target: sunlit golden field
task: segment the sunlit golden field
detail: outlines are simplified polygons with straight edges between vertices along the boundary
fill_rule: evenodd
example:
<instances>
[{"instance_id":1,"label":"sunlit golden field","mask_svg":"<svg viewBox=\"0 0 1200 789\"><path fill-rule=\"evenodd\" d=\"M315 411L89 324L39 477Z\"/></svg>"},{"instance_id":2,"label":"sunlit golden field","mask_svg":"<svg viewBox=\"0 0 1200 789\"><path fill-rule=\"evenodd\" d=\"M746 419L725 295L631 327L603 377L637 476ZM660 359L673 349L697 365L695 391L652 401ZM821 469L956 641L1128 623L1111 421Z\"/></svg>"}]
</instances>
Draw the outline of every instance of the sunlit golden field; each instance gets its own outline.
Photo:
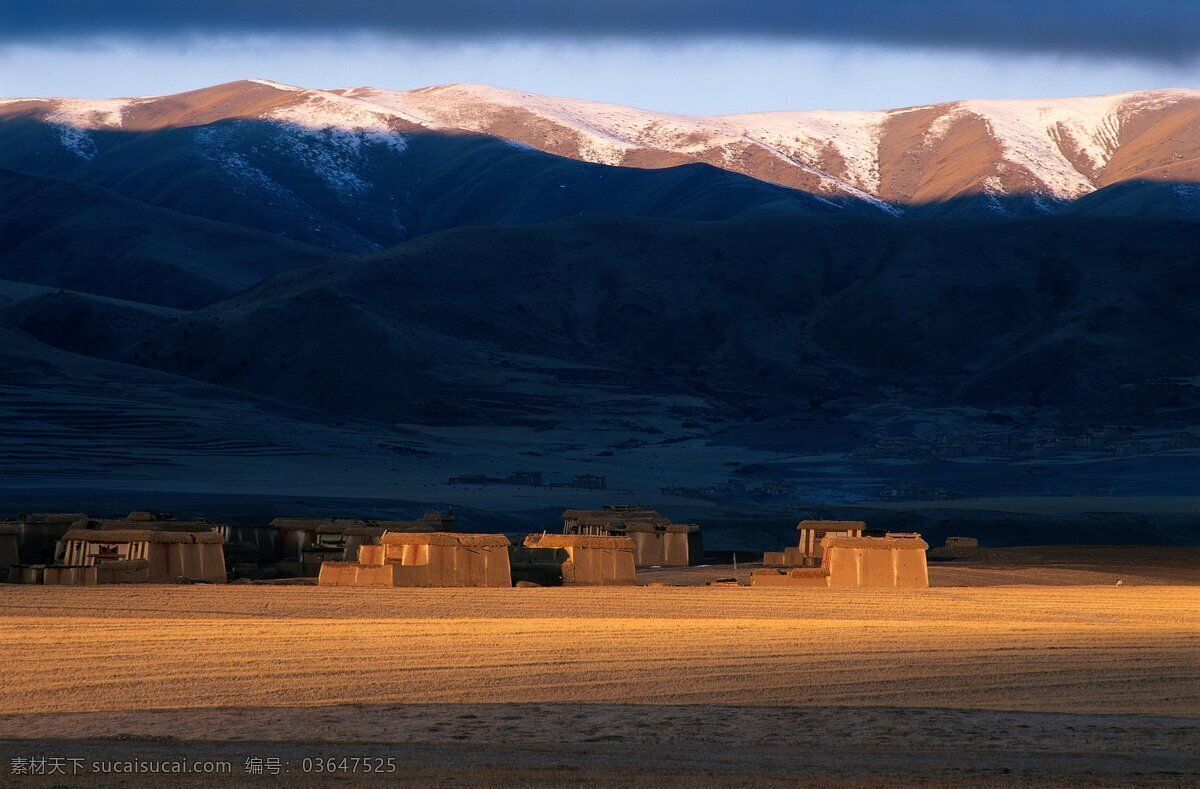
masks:
<instances>
[{"instance_id":1,"label":"sunlit golden field","mask_svg":"<svg viewBox=\"0 0 1200 789\"><path fill-rule=\"evenodd\" d=\"M73 589L35 587L4 590L8 604L0 629L0 649L6 657L9 688L0 704L3 713L89 712L179 708L286 707L356 704L592 701L596 702L934 706L1019 710L1200 714L1200 587L1012 587L911 592L797 591L708 588L449 590L372 590L299 587L164 587ZM218 736L198 720L184 736Z\"/></svg>"},{"instance_id":2,"label":"sunlit golden field","mask_svg":"<svg viewBox=\"0 0 1200 789\"><path fill-rule=\"evenodd\" d=\"M937 588L920 591L778 590L690 587L392 590L232 585L228 586L1 587L0 650L6 664L0 723L7 739L172 738L219 748L221 742L271 743L289 753L307 742L426 747L423 764L449 762L459 779L479 778L479 753L509 754L491 767L530 747L587 766L565 755L601 744L612 758L596 769L609 779L690 769L678 760L654 767L664 752L702 742L711 756L736 746L737 755L706 769L775 780L804 765L774 753L838 728L874 748L939 748L955 742L973 779L999 778L983 768L1007 749L1024 747L1022 765L1039 746L1094 762L1095 780L1125 777L1130 746L1164 760L1149 776L1174 780L1187 775L1187 753L1200 743L1200 586L1009 586ZM809 767L828 780L855 780L867 763L842 765L828 748ZM1030 776L1079 775L1072 766L1034 761ZM530 777L523 763L513 763L513 781ZM929 775L924 762L912 766L913 775Z\"/></svg>"}]
</instances>

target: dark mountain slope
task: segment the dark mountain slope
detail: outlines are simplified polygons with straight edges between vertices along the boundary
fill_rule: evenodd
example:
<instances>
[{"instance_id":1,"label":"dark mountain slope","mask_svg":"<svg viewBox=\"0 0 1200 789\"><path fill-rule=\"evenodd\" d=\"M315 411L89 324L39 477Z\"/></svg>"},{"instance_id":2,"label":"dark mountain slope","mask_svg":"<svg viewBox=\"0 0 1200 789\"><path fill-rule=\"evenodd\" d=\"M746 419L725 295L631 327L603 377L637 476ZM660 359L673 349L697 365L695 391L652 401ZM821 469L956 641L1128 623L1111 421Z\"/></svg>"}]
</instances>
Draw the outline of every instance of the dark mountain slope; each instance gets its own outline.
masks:
<instances>
[{"instance_id":1,"label":"dark mountain slope","mask_svg":"<svg viewBox=\"0 0 1200 789\"><path fill-rule=\"evenodd\" d=\"M1066 209L1068 213L1100 216L1131 217L1149 217L1183 219L1200 217L1200 184L1183 182L1139 180L1121 182L1101 189L1074 202Z\"/></svg>"},{"instance_id":2,"label":"dark mountain slope","mask_svg":"<svg viewBox=\"0 0 1200 789\"><path fill-rule=\"evenodd\" d=\"M313 265L331 259L328 252L234 225L214 222L147 205L93 186L0 169L0 278L88 292L107 296L189 309L219 300L275 274L298 267Z\"/></svg>"},{"instance_id":3,"label":"dark mountain slope","mask_svg":"<svg viewBox=\"0 0 1200 789\"><path fill-rule=\"evenodd\" d=\"M181 118L178 125L77 130L75 155L58 140L64 128L31 111L0 113L0 166L85 182L147 203L219 221L236 223L306 242L350 252L374 251L423 233L467 225L535 223L588 212L685 219L722 219L758 213L799 214L842 212L879 213L876 206L849 198L826 199L702 164L652 170L605 166L559 157L493 137L458 131L431 131L390 117L366 128L307 126L305 122L263 118L236 118L200 123Z\"/></svg>"},{"instance_id":4,"label":"dark mountain slope","mask_svg":"<svg viewBox=\"0 0 1200 789\"><path fill-rule=\"evenodd\" d=\"M112 300L74 292L58 291L31 297L0 308L0 322L16 328L50 346L80 354L104 358L114 357L134 343L160 330L179 318L182 313L168 309Z\"/></svg>"},{"instance_id":5,"label":"dark mountain slope","mask_svg":"<svg viewBox=\"0 0 1200 789\"><path fill-rule=\"evenodd\" d=\"M75 496L95 489L258 493L268 489L313 496L325 489L371 481L378 486L411 475L415 464L430 454L413 446L413 436L377 424L369 425L330 417L283 403L153 371L58 350L6 325L0 312L0 491L38 496L38 490L60 488ZM128 493L126 501L140 501L139 493ZM62 490L45 495L61 502Z\"/></svg>"},{"instance_id":6,"label":"dark mountain slope","mask_svg":"<svg viewBox=\"0 0 1200 789\"><path fill-rule=\"evenodd\" d=\"M1156 419L1153 379L1192 375L1200 347L1200 319L1192 305L1200 292L1199 227L1189 222L1056 219L981 222L888 220L831 217L691 223L589 217L534 227L464 229L421 238L376 256L287 273L166 328L137 346L127 358L141 364L338 413L390 420L505 420L514 402L528 404L548 398L568 410L583 405L559 387L591 376L593 388L617 385L650 394L687 393L751 416L773 408L788 413L843 402L842 417L870 404L1058 409L1086 418Z\"/></svg>"}]
</instances>

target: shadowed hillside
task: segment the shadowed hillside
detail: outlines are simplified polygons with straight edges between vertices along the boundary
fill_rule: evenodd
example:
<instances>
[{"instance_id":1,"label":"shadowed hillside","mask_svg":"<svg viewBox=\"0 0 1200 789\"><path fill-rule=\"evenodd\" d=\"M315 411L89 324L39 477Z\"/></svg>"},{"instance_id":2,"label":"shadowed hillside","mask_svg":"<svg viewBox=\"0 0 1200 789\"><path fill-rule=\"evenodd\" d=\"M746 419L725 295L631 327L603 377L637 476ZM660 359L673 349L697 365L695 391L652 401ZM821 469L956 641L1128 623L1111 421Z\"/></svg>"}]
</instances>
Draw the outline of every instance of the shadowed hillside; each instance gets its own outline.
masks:
<instances>
[{"instance_id":1,"label":"shadowed hillside","mask_svg":"<svg viewBox=\"0 0 1200 789\"><path fill-rule=\"evenodd\" d=\"M314 265L330 258L329 252L230 224L219 223L147 205L89 185L0 169L0 278L83 291L106 296L182 308L194 308L216 301L274 274L297 267Z\"/></svg>"},{"instance_id":2,"label":"shadowed hillside","mask_svg":"<svg viewBox=\"0 0 1200 789\"><path fill-rule=\"evenodd\" d=\"M1195 415L1195 394L1176 392L1171 417L1160 415L1151 380L1194 374L1200 320L1190 306L1200 284L1194 250L1198 228L1190 223L1070 219L971 222L844 219L761 219L699 224L590 218L526 228L463 229L416 240L380 255L285 274L164 329L136 347L129 361L335 412L388 420L504 420L504 401L519 392L530 405L555 396L555 384L530 384L530 375L573 386L625 386L644 393L687 392L752 417L774 399L804 412L854 400L952 406L1057 409L1099 419L1186 419Z\"/></svg>"},{"instance_id":3,"label":"shadowed hillside","mask_svg":"<svg viewBox=\"0 0 1200 789\"><path fill-rule=\"evenodd\" d=\"M823 198L696 162L652 171L574 161L480 134L412 129L393 121L379 130L314 128L262 119L230 119L199 125L169 126L141 131L102 129L88 132L88 146L79 156L61 148L58 128L30 115L0 115L0 166L97 185L142 202L209 219L237 224L344 252L372 252L421 234L467 225L538 223L585 213L615 214L697 220L724 219L753 214L878 213L878 207L849 197Z\"/></svg>"}]
</instances>

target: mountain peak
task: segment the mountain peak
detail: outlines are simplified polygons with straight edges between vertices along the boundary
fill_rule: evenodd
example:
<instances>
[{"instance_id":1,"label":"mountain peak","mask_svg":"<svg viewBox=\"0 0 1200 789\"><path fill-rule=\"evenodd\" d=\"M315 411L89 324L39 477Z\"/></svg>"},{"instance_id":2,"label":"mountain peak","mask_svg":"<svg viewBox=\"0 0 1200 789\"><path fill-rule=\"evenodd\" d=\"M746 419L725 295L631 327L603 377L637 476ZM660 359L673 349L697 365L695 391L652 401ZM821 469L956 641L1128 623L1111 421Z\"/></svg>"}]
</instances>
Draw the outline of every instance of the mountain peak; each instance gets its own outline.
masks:
<instances>
[{"instance_id":1,"label":"mountain peak","mask_svg":"<svg viewBox=\"0 0 1200 789\"><path fill-rule=\"evenodd\" d=\"M293 92L306 90L305 88L261 78L254 77L246 80L243 82L262 85L280 90Z\"/></svg>"}]
</instances>

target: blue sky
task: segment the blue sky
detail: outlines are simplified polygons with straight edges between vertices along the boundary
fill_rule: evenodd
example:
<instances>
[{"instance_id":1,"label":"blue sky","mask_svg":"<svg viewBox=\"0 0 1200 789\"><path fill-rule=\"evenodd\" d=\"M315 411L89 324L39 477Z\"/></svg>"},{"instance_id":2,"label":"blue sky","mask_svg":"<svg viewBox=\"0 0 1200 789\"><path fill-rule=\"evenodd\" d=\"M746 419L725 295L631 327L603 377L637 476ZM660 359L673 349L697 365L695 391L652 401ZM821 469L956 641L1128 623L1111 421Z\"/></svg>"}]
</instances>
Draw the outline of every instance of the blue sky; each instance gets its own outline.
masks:
<instances>
[{"instance_id":1,"label":"blue sky","mask_svg":"<svg viewBox=\"0 0 1200 789\"><path fill-rule=\"evenodd\" d=\"M836 4L791 0L602 0L441 0L437 3L375 0L210 0L204 4L175 0L0 0L0 96L103 96L166 93L255 75L317 88L365 85L403 89L450 82L482 82L538 92L598 99L678 112L715 113L807 108L872 109L972 97L1023 97L1085 94L1200 84L1200 4L1149 0L1137 5L1099 0L960 0L844 0Z\"/></svg>"}]
</instances>

